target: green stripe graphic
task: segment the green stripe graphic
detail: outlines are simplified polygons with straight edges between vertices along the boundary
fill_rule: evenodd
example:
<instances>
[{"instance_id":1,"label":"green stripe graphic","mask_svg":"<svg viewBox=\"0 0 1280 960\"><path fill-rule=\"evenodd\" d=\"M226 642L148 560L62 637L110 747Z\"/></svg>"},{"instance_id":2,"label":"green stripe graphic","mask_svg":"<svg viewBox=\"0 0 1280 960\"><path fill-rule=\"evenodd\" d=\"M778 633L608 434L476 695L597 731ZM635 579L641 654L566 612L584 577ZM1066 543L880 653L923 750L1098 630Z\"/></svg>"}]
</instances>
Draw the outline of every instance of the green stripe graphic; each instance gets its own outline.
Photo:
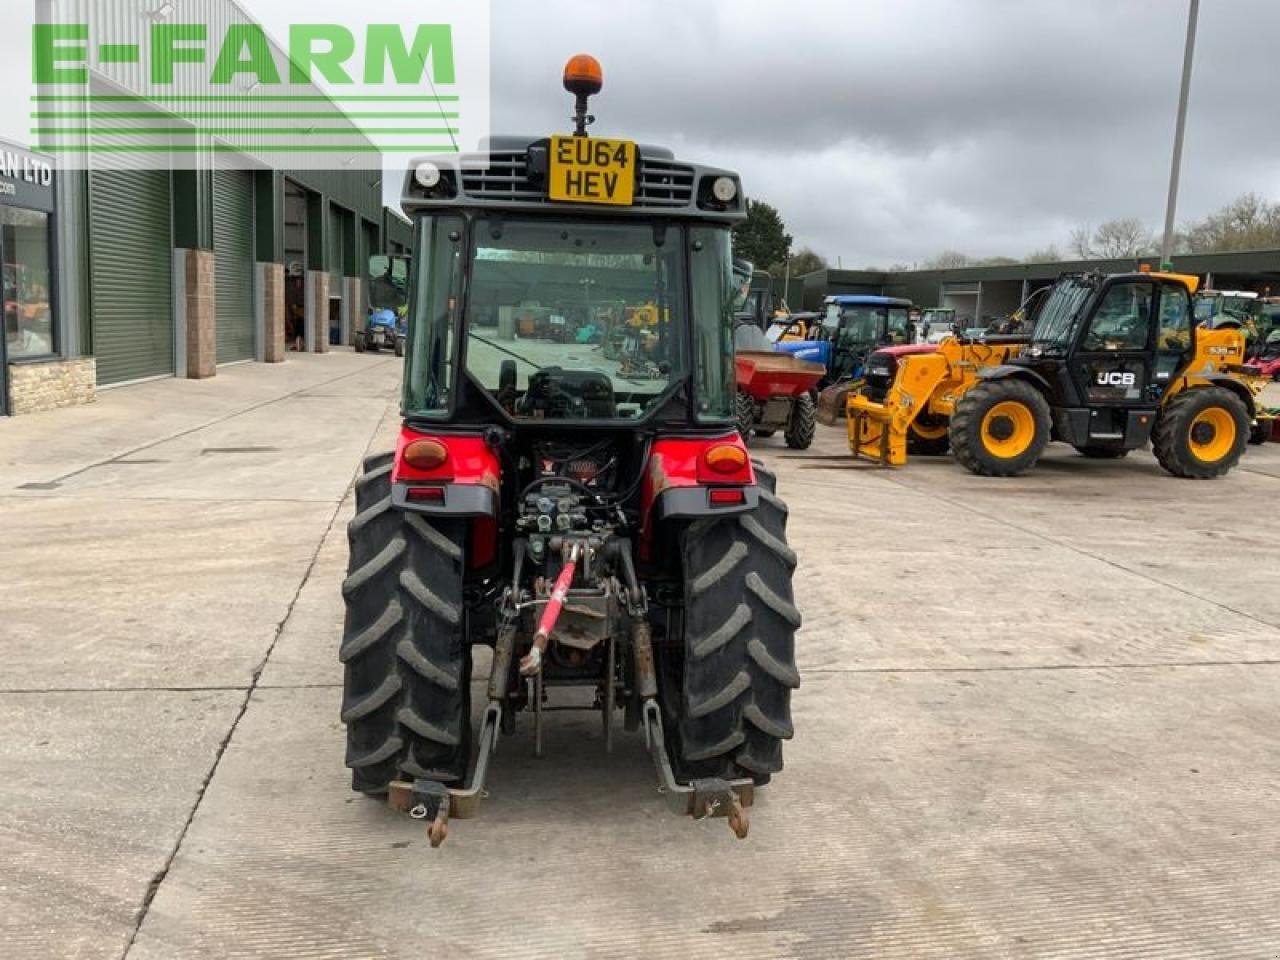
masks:
<instances>
[{"instance_id":1,"label":"green stripe graphic","mask_svg":"<svg viewBox=\"0 0 1280 960\"><path fill-rule=\"evenodd\" d=\"M72 145L41 143L38 148L43 151L58 153L85 153L89 152L112 153L189 153L208 152L245 153L245 147L227 144L194 145L190 144L166 145L105 144L93 145L78 144ZM335 145L298 144L294 145L253 145L248 151L254 153L279 152L326 152L343 154L356 153L408 153L431 152L449 145L447 141L431 144L377 146L365 144Z\"/></svg>"},{"instance_id":2,"label":"green stripe graphic","mask_svg":"<svg viewBox=\"0 0 1280 960\"><path fill-rule=\"evenodd\" d=\"M45 95L34 95L31 100L38 102L97 103L156 103L179 102L230 102L239 103L292 102L303 103L326 102L414 102L423 103L458 102L459 96L359 95L344 96L304 95L156 95L152 96L130 95Z\"/></svg>"},{"instance_id":3,"label":"green stripe graphic","mask_svg":"<svg viewBox=\"0 0 1280 960\"><path fill-rule=\"evenodd\" d=\"M185 119L217 119L232 120L250 117L243 112L195 111L166 111L165 116L158 116L155 111L122 112L118 111L92 111L32 111L31 118L35 120L104 120L165 119L170 116ZM251 114L253 119L374 119L403 120L426 119L455 120L461 118L459 113L431 112L371 112L334 110L330 112L264 111Z\"/></svg>"},{"instance_id":4,"label":"green stripe graphic","mask_svg":"<svg viewBox=\"0 0 1280 960\"><path fill-rule=\"evenodd\" d=\"M249 134L259 136L333 136L365 138L382 134L400 136L408 135L441 136L456 135L458 131L450 128L420 128L416 127L353 129L329 128L229 127L96 127L61 127L55 128L41 127L31 128L30 133L42 136L90 135L103 136L118 135L139 136L180 136Z\"/></svg>"}]
</instances>

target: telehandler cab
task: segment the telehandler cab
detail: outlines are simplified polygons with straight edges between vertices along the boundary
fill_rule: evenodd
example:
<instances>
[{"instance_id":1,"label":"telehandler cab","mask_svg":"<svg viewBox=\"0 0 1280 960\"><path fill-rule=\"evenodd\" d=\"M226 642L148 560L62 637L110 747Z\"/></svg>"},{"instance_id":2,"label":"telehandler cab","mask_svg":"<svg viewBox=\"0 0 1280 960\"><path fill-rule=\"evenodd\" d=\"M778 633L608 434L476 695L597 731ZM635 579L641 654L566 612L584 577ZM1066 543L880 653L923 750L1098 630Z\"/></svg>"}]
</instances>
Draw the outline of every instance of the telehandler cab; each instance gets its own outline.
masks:
<instances>
[{"instance_id":1,"label":"telehandler cab","mask_svg":"<svg viewBox=\"0 0 1280 960\"><path fill-rule=\"evenodd\" d=\"M1202 478L1224 475L1240 460L1254 423L1275 416L1257 403L1266 379L1245 363L1245 339L1239 330L1205 328L1196 324L1191 300L1198 278L1179 274L1142 272L1107 276L1095 274L1062 276L1038 306L1030 338L987 337L982 343L945 340L934 353L902 357L883 399L873 399L866 391L848 400L850 443L854 453L891 465L905 462L912 426L922 420L934 432L944 426L954 457L972 472L990 476L1015 476L1032 469L1051 439L1070 443L1085 457L1114 460L1151 441L1160 466L1179 477Z\"/></svg>"},{"instance_id":2,"label":"telehandler cab","mask_svg":"<svg viewBox=\"0 0 1280 960\"><path fill-rule=\"evenodd\" d=\"M678 160L666 149L587 136L587 99L603 86L599 63L584 54L569 60L563 84L577 98L573 136L491 139L480 153L425 157L408 176L402 204L416 224L401 432L394 451L368 458L356 485L345 602L343 718L353 787L428 822L432 846L444 840L449 819L475 816L499 734L514 732L518 711L532 714L535 750L540 753L546 706L595 711L606 751L618 725L644 732L662 791L675 808L694 817L726 816L736 835L745 836L754 791L782 768L782 741L792 736L789 696L798 683L793 640L800 621L791 590L796 557L785 541L787 513L771 473L750 459L735 424L731 227L746 218L740 182L735 173ZM567 316L582 300L585 287L597 301L654 307L653 324L610 359L599 344L522 339L511 321L521 304L536 303ZM478 735L471 735L472 648L493 649ZM565 697L570 687L587 688L588 697Z\"/></svg>"}]
</instances>

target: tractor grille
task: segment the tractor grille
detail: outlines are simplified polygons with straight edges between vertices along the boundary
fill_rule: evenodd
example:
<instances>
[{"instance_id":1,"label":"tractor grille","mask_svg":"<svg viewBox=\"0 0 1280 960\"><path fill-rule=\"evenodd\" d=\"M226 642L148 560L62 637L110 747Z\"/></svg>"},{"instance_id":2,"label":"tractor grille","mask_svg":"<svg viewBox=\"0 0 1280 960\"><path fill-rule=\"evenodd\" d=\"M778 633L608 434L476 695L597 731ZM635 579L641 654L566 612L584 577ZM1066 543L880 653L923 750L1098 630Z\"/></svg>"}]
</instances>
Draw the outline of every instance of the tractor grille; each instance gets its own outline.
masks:
<instances>
[{"instance_id":1,"label":"tractor grille","mask_svg":"<svg viewBox=\"0 0 1280 960\"><path fill-rule=\"evenodd\" d=\"M635 193L635 204L639 206L662 207L684 207L692 202L694 173L691 167L671 161L641 157Z\"/></svg>"},{"instance_id":2,"label":"tractor grille","mask_svg":"<svg viewBox=\"0 0 1280 960\"><path fill-rule=\"evenodd\" d=\"M474 198L499 201L538 201L545 198L545 191L529 179L525 152L496 152L486 155L470 155L462 157L461 168L463 192Z\"/></svg>"},{"instance_id":3,"label":"tractor grille","mask_svg":"<svg viewBox=\"0 0 1280 960\"><path fill-rule=\"evenodd\" d=\"M542 202L546 199L544 185L529 178L527 158L523 151L500 151L485 155L469 155L462 158L461 165L462 190L468 197L494 201ZM648 158L641 156L633 206L656 208L682 208L691 204L694 190L694 169L690 166L663 159Z\"/></svg>"}]
</instances>

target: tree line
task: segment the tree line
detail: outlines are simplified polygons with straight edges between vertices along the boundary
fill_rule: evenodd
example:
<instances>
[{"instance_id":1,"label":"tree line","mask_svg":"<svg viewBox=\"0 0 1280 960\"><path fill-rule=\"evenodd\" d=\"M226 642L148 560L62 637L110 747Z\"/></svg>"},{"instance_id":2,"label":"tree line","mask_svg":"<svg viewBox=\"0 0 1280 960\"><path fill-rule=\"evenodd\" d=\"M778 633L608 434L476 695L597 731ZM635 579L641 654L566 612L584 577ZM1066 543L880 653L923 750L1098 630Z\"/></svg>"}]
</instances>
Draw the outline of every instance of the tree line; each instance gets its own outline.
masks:
<instances>
[{"instance_id":1,"label":"tree line","mask_svg":"<svg viewBox=\"0 0 1280 960\"><path fill-rule=\"evenodd\" d=\"M1002 256L974 257L957 250L945 250L917 265L921 269L948 269L977 266L994 266L1052 262L1068 259L1134 259L1159 253L1159 236L1137 218L1118 218L1096 225L1082 224L1071 231L1065 252L1054 243L1018 258ZM1255 192L1246 193L1203 219L1187 223L1175 235L1174 254L1208 253L1280 248L1280 203L1271 202ZM806 245L792 254L792 239L778 210L764 201L748 201L748 219L734 231L734 253L776 276L784 275L789 260L791 276L799 276L828 267L827 260ZM913 269L910 265L896 263L887 268L891 273ZM867 267L872 271L886 268Z\"/></svg>"}]
</instances>

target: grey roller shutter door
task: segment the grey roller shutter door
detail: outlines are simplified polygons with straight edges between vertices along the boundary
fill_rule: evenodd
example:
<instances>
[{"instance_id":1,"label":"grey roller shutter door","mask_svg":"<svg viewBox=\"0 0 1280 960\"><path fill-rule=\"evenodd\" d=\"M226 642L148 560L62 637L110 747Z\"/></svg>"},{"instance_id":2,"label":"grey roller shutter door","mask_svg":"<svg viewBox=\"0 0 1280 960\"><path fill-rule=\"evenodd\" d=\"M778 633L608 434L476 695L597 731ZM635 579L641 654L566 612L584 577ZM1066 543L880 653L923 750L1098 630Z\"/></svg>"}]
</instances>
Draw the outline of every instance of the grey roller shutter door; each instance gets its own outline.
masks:
<instances>
[{"instance_id":1,"label":"grey roller shutter door","mask_svg":"<svg viewBox=\"0 0 1280 960\"><path fill-rule=\"evenodd\" d=\"M170 174L165 170L128 170L93 171L89 175L89 264L92 343L99 384L110 384L174 373L174 328L172 283L173 261Z\"/></svg>"},{"instance_id":2,"label":"grey roller shutter door","mask_svg":"<svg viewBox=\"0 0 1280 960\"><path fill-rule=\"evenodd\" d=\"M254 198L253 177L250 172L235 170L218 170L214 172L213 215L213 232L215 263L215 303L217 362L222 363L251 359L255 356L254 259Z\"/></svg>"}]
</instances>

